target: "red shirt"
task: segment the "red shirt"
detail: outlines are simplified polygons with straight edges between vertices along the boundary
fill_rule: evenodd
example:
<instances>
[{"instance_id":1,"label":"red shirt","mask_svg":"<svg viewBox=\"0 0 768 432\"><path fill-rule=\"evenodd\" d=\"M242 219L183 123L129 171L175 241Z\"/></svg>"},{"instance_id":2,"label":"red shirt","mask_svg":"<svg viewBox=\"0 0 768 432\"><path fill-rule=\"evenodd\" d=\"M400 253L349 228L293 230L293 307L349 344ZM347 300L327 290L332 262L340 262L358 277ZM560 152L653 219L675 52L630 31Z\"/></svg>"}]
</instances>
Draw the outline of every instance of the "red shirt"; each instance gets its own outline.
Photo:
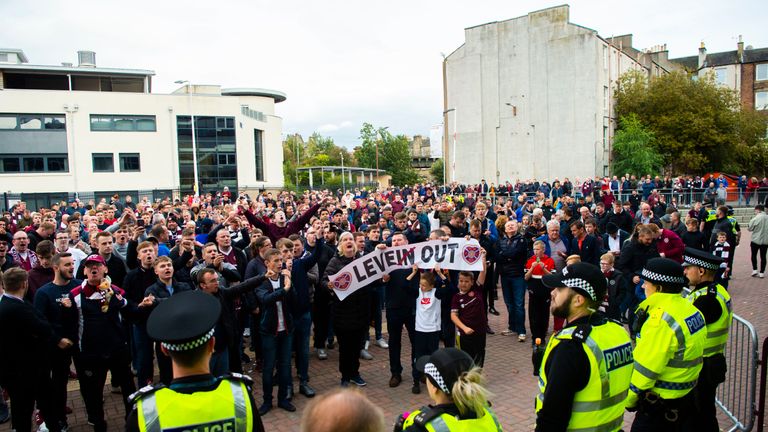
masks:
<instances>
[{"instance_id":1,"label":"red shirt","mask_svg":"<svg viewBox=\"0 0 768 432\"><path fill-rule=\"evenodd\" d=\"M534 255L529 258L525 265L526 272L533 267L532 277L538 279L542 278L544 274L543 270L539 265L535 265L537 261L537 257ZM549 272L553 272L555 269L555 265L554 260L545 254L539 259L544 265L544 266Z\"/></svg>"},{"instance_id":2,"label":"red shirt","mask_svg":"<svg viewBox=\"0 0 768 432\"><path fill-rule=\"evenodd\" d=\"M476 332L485 331L487 324L487 318L485 312L485 305L482 293L482 287L475 282L471 290L466 293L459 292L453 295L451 306L451 313L458 312L458 316L462 323ZM463 330L459 328L460 334L465 334Z\"/></svg>"}]
</instances>

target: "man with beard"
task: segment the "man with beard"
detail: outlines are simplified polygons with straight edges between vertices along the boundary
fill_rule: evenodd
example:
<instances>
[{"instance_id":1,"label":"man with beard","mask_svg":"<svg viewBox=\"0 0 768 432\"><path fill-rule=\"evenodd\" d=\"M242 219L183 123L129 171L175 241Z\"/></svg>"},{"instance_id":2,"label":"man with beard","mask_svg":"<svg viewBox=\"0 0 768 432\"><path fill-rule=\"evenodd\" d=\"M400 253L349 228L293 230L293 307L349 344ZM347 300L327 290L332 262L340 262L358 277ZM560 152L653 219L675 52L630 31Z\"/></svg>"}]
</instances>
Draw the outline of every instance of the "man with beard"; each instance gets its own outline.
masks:
<instances>
[{"instance_id":1,"label":"man with beard","mask_svg":"<svg viewBox=\"0 0 768 432\"><path fill-rule=\"evenodd\" d=\"M74 260L71 253L65 252L55 254L51 260L54 273L54 280L40 287L35 294L34 301L34 306L49 322L53 331L53 341L56 345L52 345L48 351L51 371L51 405L58 419L66 419L67 384L69 377L73 348L74 335L68 333L64 324L72 318L73 311L68 295L70 291L80 285L80 281L74 278Z\"/></svg>"},{"instance_id":2,"label":"man with beard","mask_svg":"<svg viewBox=\"0 0 768 432\"><path fill-rule=\"evenodd\" d=\"M630 384L633 369L632 346L629 336L621 326L605 318L596 311L606 292L606 279L596 266L586 263L577 263L567 267L560 273L553 273L543 276L542 281L545 286L553 289L551 296L551 311L554 316L567 320L568 325L551 338L543 357L539 383L540 392L535 402L537 415L536 431L576 429L616 431L623 426L624 403ZM609 382L610 386L604 388L603 382ZM595 352L602 353L598 358Z\"/></svg>"}]
</instances>

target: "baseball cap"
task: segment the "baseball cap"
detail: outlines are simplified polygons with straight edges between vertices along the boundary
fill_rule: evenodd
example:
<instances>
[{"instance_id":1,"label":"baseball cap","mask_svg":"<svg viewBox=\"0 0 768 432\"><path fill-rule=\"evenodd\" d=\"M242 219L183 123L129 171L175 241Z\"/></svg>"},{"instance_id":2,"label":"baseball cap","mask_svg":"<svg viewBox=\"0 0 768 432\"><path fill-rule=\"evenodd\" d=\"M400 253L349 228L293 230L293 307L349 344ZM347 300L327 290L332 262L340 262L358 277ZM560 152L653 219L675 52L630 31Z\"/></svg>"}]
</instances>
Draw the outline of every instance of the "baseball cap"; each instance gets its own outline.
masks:
<instances>
[{"instance_id":1,"label":"baseball cap","mask_svg":"<svg viewBox=\"0 0 768 432\"><path fill-rule=\"evenodd\" d=\"M97 254L91 254L93 255L89 255L85 260L84 263L86 266L90 263L98 263L104 265L106 265L106 260L105 262L104 258Z\"/></svg>"},{"instance_id":2,"label":"baseball cap","mask_svg":"<svg viewBox=\"0 0 768 432\"><path fill-rule=\"evenodd\" d=\"M607 287L606 279L601 270L593 264L580 262L570 265L564 268L561 273L552 273L543 277L542 282L547 288L553 288L568 287L586 296L594 301L602 301L605 295Z\"/></svg>"},{"instance_id":3,"label":"baseball cap","mask_svg":"<svg viewBox=\"0 0 768 432\"><path fill-rule=\"evenodd\" d=\"M415 368L420 372L424 373L434 386L446 394L450 394L453 387L463 373L468 371L474 366L474 362L470 356L465 352L455 348L443 348L430 355L420 357L415 364Z\"/></svg>"}]
</instances>

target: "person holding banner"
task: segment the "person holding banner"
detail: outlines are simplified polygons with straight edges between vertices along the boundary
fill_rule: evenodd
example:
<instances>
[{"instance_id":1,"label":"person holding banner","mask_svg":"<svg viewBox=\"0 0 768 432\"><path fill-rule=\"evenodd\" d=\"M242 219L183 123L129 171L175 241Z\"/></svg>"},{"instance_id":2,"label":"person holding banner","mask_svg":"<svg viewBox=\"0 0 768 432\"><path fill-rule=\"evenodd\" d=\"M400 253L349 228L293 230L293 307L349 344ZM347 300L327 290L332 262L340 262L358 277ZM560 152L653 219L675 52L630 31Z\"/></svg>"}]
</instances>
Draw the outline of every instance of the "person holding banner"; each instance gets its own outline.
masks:
<instances>
[{"instance_id":1,"label":"person holding banner","mask_svg":"<svg viewBox=\"0 0 768 432\"><path fill-rule=\"evenodd\" d=\"M360 256L357 249L352 233L344 231L338 239L337 253L329 262L324 272L322 285L332 291L334 304L332 311L332 319L334 331L339 343L339 370L341 374L341 387L347 387L351 382L359 386L365 386L366 382L360 375L359 371L360 361L359 357L370 322L370 304L371 298L370 285L362 287L340 301L333 289L333 284L329 279Z\"/></svg>"}]
</instances>

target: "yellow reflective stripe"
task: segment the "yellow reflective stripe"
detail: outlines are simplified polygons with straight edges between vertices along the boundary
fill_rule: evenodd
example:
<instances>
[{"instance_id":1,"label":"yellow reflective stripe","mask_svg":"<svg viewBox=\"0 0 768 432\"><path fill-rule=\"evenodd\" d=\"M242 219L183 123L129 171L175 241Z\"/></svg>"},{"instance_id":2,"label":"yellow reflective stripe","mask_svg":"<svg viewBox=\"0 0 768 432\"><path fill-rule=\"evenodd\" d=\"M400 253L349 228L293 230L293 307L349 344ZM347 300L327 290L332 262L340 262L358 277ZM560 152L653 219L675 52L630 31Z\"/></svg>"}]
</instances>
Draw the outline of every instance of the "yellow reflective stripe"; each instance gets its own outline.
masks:
<instances>
[{"instance_id":1,"label":"yellow reflective stripe","mask_svg":"<svg viewBox=\"0 0 768 432\"><path fill-rule=\"evenodd\" d=\"M585 428L568 428L567 431L570 432L613 432L618 430L623 424L623 412L620 416L615 419L598 426Z\"/></svg>"},{"instance_id":2,"label":"yellow reflective stripe","mask_svg":"<svg viewBox=\"0 0 768 432\"><path fill-rule=\"evenodd\" d=\"M494 422L495 425L498 432L502 432L502 427L497 417L494 412L490 409L486 408L487 413L489 414Z\"/></svg>"},{"instance_id":3,"label":"yellow reflective stripe","mask_svg":"<svg viewBox=\"0 0 768 432\"><path fill-rule=\"evenodd\" d=\"M725 349L726 345L725 343L712 347L707 348L703 350L703 355L706 356L713 354L716 354L721 352Z\"/></svg>"},{"instance_id":4,"label":"yellow reflective stripe","mask_svg":"<svg viewBox=\"0 0 768 432\"><path fill-rule=\"evenodd\" d=\"M606 399L610 394L610 386L609 377L604 360L604 356L602 351L592 337L588 337L585 341L586 346L588 347L594 356L598 366L600 374L601 386L601 396Z\"/></svg>"},{"instance_id":5,"label":"yellow reflective stripe","mask_svg":"<svg viewBox=\"0 0 768 432\"><path fill-rule=\"evenodd\" d=\"M428 425L431 426L434 431L435 432L451 432L450 429L441 415L440 417L437 417L429 422Z\"/></svg>"},{"instance_id":6,"label":"yellow reflective stripe","mask_svg":"<svg viewBox=\"0 0 768 432\"><path fill-rule=\"evenodd\" d=\"M611 397L597 401L577 401L573 402L572 411L575 412L587 412L598 411L615 405L624 401L628 393L628 389Z\"/></svg>"},{"instance_id":7,"label":"yellow reflective stripe","mask_svg":"<svg viewBox=\"0 0 768 432\"><path fill-rule=\"evenodd\" d=\"M685 337L682 328L672 316L665 312L664 311L662 318L668 325L673 332L677 340L678 345L678 349L675 354L675 358L682 360L685 350Z\"/></svg>"},{"instance_id":8,"label":"yellow reflective stripe","mask_svg":"<svg viewBox=\"0 0 768 432\"><path fill-rule=\"evenodd\" d=\"M703 359L701 357L691 360L670 359L667 365L671 367L680 368L689 368L697 365L703 362Z\"/></svg>"},{"instance_id":9,"label":"yellow reflective stripe","mask_svg":"<svg viewBox=\"0 0 768 432\"><path fill-rule=\"evenodd\" d=\"M159 417L156 406L156 399L155 394L151 394L140 399L141 408L144 419L144 424L139 426L143 426L143 431L148 432L161 432Z\"/></svg>"},{"instance_id":10,"label":"yellow reflective stripe","mask_svg":"<svg viewBox=\"0 0 768 432\"><path fill-rule=\"evenodd\" d=\"M229 381L234 401L236 429L236 432L250 432L250 426L247 424L249 420L247 414L246 397L243 391L243 385L235 381Z\"/></svg>"},{"instance_id":11,"label":"yellow reflective stripe","mask_svg":"<svg viewBox=\"0 0 768 432\"><path fill-rule=\"evenodd\" d=\"M638 372L647 378L651 380L657 380L660 376L660 374L651 370L647 368L637 361L635 361L634 364L634 370Z\"/></svg>"},{"instance_id":12,"label":"yellow reflective stripe","mask_svg":"<svg viewBox=\"0 0 768 432\"><path fill-rule=\"evenodd\" d=\"M729 331L729 328L726 328L718 330L709 332L708 331L707 338L715 338L727 335Z\"/></svg>"}]
</instances>

